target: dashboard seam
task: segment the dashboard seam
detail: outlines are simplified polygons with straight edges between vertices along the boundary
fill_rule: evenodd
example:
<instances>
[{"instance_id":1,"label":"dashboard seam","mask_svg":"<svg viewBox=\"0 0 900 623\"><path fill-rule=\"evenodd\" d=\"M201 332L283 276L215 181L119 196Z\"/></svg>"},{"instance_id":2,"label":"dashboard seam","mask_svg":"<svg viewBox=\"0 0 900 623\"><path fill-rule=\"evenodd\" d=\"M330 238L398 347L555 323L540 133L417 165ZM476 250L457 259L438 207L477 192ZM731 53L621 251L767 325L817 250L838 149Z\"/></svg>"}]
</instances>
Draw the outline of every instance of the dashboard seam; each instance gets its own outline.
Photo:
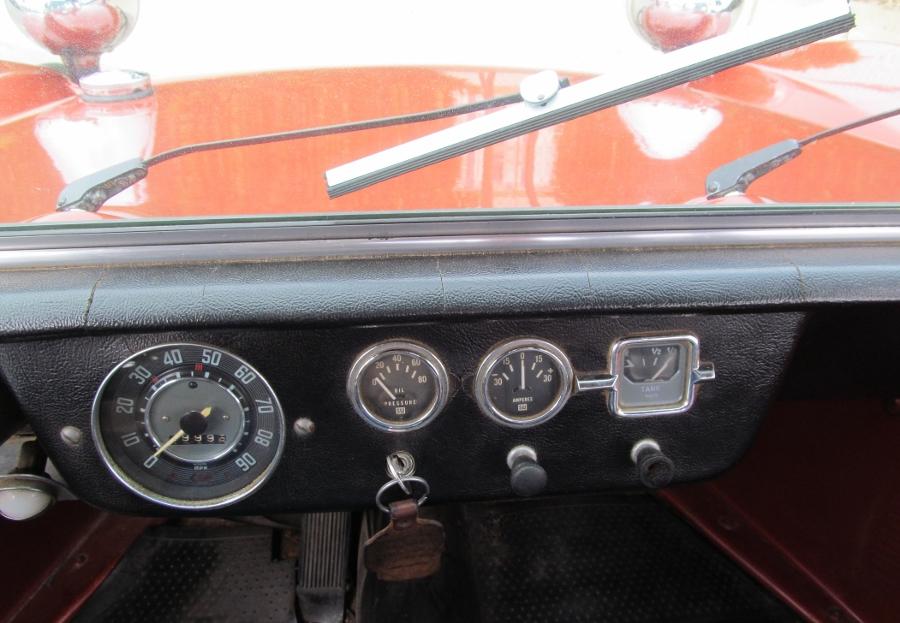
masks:
<instances>
[{"instance_id":1,"label":"dashboard seam","mask_svg":"<svg viewBox=\"0 0 900 623\"><path fill-rule=\"evenodd\" d=\"M94 300L95 294L100 283L108 271L104 268L95 281L88 295L82 318L82 328L87 328L88 324L89 314Z\"/></svg>"},{"instance_id":2,"label":"dashboard seam","mask_svg":"<svg viewBox=\"0 0 900 623\"><path fill-rule=\"evenodd\" d=\"M440 282L441 294L441 308L442 312L446 312L447 309L446 294L443 271L440 264L440 258L439 256L435 258L436 262L436 268L439 278Z\"/></svg>"}]
</instances>

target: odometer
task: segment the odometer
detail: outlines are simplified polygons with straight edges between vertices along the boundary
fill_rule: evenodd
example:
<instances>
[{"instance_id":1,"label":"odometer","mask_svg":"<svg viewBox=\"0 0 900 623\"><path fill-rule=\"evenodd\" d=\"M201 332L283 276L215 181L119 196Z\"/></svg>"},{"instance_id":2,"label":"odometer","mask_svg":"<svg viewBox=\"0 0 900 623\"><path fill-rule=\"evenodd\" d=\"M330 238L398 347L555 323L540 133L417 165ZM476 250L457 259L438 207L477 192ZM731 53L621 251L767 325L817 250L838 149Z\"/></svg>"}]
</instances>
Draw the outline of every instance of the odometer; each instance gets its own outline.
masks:
<instances>
[{"instance_id":1,"label":"odometer","mask_svg":"<svg viewBox=\"0 0 900 623\"><path fill-rule=\"evenodd\" d=\"M546 341L534 339L518 339L498 346L485 357L479 367L475 381L476 398L483 412L501 423L513 426L531 426L548 420L561 410L571 394L573 375L572 367L567 357L560 349Z\"/></svg>"},{"instance_id":2,"label":"odometer","mask_svg":"<svg viewBox=\"0 0 900 623\"><path fill-rule=\"evenodd\" d=\"M194 344L167 344L149 348L130 357L115 367L103 382L95 398L92 417L93 436L104 462L117 479L139 496L170 507L200 509L221 507L235 502L256 490L270 475L282 452L285 434L282 410L272 389L259 372L237 356L216 347Z\"/></svg>"}]
</instances>

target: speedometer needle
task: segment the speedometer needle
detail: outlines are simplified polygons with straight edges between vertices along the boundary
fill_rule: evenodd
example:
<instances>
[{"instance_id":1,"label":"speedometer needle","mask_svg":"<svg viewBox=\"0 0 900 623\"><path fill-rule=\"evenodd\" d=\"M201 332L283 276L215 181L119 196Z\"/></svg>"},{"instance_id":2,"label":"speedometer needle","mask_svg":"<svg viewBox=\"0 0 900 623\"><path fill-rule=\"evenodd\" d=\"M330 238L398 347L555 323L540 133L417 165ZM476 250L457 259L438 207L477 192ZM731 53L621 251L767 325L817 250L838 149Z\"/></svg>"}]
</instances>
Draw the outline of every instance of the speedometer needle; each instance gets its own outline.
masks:
<instances>
[{"instance_id":1,"label":"speedometer needle","mask_svg":"<svg viewBox=\"0 0 900 623\"><path fill-rule=\"evenodd\" d=\"M165 451L181 437L184 433L182 429L179 429L173 436L156 450L152 457L155 458ZM199 412L204 418L208 418L212 410L212 406L208 406Z\"/></svg>"},{"instance_id":2,"label":"speedometer needle","mask_svg":"<svg viewBox=\"0 0 900 623\"><path fill-rule=\"evenodd\" d=\"M379 378L375 378L376 383L385 391L391 400L397 400L396 396L389 389Z\"/></svg>"}]
</instances>

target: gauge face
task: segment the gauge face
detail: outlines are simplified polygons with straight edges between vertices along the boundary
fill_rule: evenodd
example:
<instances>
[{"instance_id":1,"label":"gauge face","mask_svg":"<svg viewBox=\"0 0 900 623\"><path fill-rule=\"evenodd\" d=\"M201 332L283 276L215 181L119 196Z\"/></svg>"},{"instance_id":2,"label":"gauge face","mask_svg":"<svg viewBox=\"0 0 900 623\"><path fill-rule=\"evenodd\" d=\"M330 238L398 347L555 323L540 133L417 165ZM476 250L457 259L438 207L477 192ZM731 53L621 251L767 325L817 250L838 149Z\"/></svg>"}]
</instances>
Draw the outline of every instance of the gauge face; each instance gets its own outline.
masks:
<instances>
[{"instance_id":1,"label":"gauge face","mask_svg":"<svg viewBox=\"0 0 900 623\"><path fill-rule=\"evenodd\" d=\"M571 365L563 352L553 345L542 340L520 339L503 344L489 353L481 363L475 380L476 397L483 411L488 415L507 425L518 426L531 426L547 420L558 412L570 396L573 374Z\"/></svg>"},{"instance_id":2,"label":"gauge face","mask_svg":"<svg viewBox=\"0 0 900 623\"><path fill-rule=\"evenodd\" d=\"M92 420L93 435L105 464L119 480L138 495L170 507L199 509L226 506L248 495L262 484L274 469L284 444L283 415L276 396L261 374L240 358L221 349L195 344L167 344L147 349L120 363L106 378L95 399Z\"/></svg>"},{"instance_id":3,"label":"gauge face","mask_svg":"<svg viewBox=\"0 0 900 623\"><path fill-rule=\"evenodd\" d=\"M667 382L679 371L682 345L678 344L661 344L659 345L635 346L627 348L623 355L624 374L629 380L636 383L655 382Z\"/></svg>"},{"instance_id":4,"label":"gauge face","mask_svg":"<svg viewBox=\"0 0 900 623\"><path fill-rule=\"evenodd\" d=\"M422 346L408 342L386 342L368 349L358 357L351 369L348 379L348 395L357 413L370 423L385 429L395 431L408 430L421 427L440 412L448 398L449 381L444 366L434 353Z\"/></svg>"},{"instance_id":5,"label":"gauge face","mask_svg":"<svg viewBox=\"0 0 900 623\"><path fill-rule=\"evenodd\" d=\"M694 336L633 338L617 342L613 347L612 362L617 379L615 392L610 395L612 411L620 415L638 415L682 412L689 407L693 396L693 372L698 366L698 342Z\"/></svg>"}]
</instances>

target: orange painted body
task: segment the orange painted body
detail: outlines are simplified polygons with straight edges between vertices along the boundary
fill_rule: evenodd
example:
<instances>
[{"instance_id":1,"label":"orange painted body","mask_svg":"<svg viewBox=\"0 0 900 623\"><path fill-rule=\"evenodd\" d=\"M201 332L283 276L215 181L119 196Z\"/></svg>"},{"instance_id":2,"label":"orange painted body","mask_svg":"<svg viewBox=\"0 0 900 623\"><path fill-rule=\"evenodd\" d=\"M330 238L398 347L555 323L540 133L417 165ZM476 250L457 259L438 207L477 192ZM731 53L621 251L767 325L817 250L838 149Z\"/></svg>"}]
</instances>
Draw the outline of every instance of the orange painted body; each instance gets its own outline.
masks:
<instances>
[{"instance_id":1,"label":"orange painted body","mask_svg":"<svg viewBox=\"0 0 900 623\"><path fill-rule=\"evenodd\" d=\"M657 204L681 204L702 201L705 177L715 167L758 148L788 138L801 138L826 128L896 107L900 90L895 71L900 64L900 48L887 44L827 42L730 70L693 83L450 160L334 200L326 197L324 170L457 122L453 119L320 138L189 155L154 167L135 190L111 199L99 218L367 212L373 211ZM114 104L89 104L76 97L63 76L45 70L0 63L0 181L3 222L98 217L82 213L54 216L56 196L67 181L110 164L192 143L429 110L515 92L526 72L495 69L447 68L362 68L278 72L159 84L151 98ZM900 191L900 119L891 119L808 147L804 155L754 184L752 201L787 203L898 201ZM574 82L587 76L569 75Z\"/></svg>"}]
</instances>

